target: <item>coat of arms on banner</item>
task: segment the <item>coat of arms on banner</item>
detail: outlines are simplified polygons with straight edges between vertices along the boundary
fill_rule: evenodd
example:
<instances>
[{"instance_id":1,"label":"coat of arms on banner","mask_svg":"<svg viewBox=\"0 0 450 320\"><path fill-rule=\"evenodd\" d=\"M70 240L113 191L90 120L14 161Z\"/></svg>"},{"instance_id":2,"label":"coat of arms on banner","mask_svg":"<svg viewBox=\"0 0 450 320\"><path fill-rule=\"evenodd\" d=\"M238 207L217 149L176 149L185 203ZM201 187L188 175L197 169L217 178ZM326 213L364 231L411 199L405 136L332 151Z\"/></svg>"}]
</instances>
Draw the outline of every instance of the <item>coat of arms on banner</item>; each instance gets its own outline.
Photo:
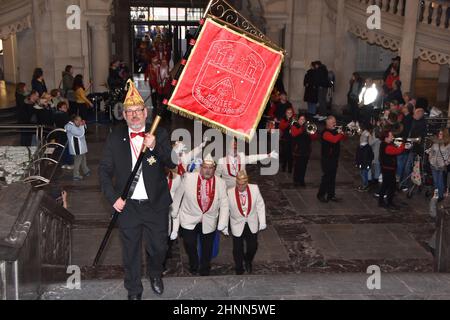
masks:
<instances>
[{"instance_id":1,"label":"coat of arms on banner","mask_svg":"<svg viewBox=\"0 0 450 320\"><path fill-rule=\"evenodd\" d=\"M220 23L212 18L208 18L205 22L199 37L189 58L168 105L174 111L199 120L206 124L245 139L250 139L260 120L276 80L279 74L284 57L284 52L270 47L259 41L226 25Z\"/></svg>"},{"instance_id":2,"label":"coat of arms on banner","mask_svg":"<svg viewBox=\"0 0 450 320\"><path fill-rule=\"evenodd\" d=\"M245 113L249 104L253 97L256 88L259 84L266 68L263 58L257 52L247 45L236 41L218 40L212 43L201 70L193 88L193 95L197 102L210 111L220 115L231 116L240 116Z\"/></svg>"}]
</instances>

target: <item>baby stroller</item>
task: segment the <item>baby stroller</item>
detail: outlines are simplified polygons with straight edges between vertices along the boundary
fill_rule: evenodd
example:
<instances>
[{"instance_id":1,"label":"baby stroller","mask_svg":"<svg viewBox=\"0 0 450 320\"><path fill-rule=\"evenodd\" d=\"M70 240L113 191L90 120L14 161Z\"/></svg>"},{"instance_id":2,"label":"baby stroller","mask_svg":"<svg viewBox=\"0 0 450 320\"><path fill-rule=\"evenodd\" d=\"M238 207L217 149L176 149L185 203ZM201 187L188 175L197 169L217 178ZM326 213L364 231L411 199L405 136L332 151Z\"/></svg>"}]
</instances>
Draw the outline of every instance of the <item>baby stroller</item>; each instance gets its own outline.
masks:
<instances>
[{"instance_id":1,"label":"baby stroller","mask_svg":"<svg viewBox=\"0 0 450 320\"><path fill-rule=\"evenodd\" d=\"M407 198L410 199L413 197L415 190L419 193L425 192L424 194L426 198L430 198L432 196L434 188L433 179L431 171L431 167L428 161L428 155L424 153L423 156L417 155L414 161L413 170L410 176L405 179L411 179L412 185L407 192Z\"/></svg>"}]
</instances>

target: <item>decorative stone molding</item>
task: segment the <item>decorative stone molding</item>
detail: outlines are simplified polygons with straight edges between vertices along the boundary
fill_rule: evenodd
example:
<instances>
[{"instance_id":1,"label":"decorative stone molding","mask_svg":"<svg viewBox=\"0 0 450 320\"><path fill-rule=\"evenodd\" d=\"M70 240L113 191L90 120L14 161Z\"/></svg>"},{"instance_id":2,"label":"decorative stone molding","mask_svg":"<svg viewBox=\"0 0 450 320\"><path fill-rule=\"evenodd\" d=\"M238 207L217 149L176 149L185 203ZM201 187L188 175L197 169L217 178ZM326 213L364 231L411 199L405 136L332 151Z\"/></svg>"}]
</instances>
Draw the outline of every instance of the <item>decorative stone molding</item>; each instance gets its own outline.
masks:
<instances>
[{"instance_id":1,"label":"decorative stone molding","mask_svg":"<svg viewBox=\"0 0 450 320\"><path fill-rule=\"evenodd\" d=\"M431 63L443 65L448 64L450 68L450 56L449 54L445 54L432 50L426 48L418 47L416 49L416 53L415 57L425 61L431 62Z\"/></svg>"},{"instance_id":2,"label":"decorative stone molding","mask_svg":"<svg viewBox=\"0 0 450 320\"><path fill-rule=\"evenodd\" d=\"M10 24L5 26L1 26L0 29L0 39L7 39L9 36L17 33L27 29L32 28L32 20L31 15L27 15L27 16L17 20Z\"/></svg>"},{"instance_id":3,"label":"decorative stone molding","mask_svg":"<svg viewBox=\"0 0 450 320\"><path fill-rule=\"evenodd\" d=\"M400 39L395 39L384 34L368 30L366 26L360 26L354 23L350 23L348 31L357 37L361 39L366 41L371 44L375 44L381 46L386 49L394 51L399 51L400 47Z\"/></svg>"}]
</instances>

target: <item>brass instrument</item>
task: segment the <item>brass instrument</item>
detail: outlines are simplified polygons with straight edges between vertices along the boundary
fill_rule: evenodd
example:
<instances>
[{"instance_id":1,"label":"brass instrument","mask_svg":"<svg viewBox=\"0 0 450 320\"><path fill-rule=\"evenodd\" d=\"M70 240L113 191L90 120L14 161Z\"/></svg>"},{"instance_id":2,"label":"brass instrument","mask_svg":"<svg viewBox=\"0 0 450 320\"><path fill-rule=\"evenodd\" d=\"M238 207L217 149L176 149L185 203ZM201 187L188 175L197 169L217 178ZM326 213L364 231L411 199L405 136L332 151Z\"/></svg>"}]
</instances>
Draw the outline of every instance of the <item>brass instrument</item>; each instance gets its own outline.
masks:
<instances>
[{"instance_id":1,"label":"brass instrument","mask_svg":"<svg viewBox=\"0 0 450 320\"><path fill-rule=\"evenodd\" d=\"M353 137L358 134L358 130L354 128L351 128L347 126L336 126L336 131L337 129L338 133L342 133L347 136L349 137Z\"/></svg>"},{"instance_id":2,"label":"brass instrument","mask_svg":"<svg viewBox=\"0 0 450 320\"><path fill-rule=\"evenodd\" d=\"M313 135L317 133L318 129L317 125L313 123L308 121L305 125L306 131L309 135Z\"/></svg>"}]
</instances>

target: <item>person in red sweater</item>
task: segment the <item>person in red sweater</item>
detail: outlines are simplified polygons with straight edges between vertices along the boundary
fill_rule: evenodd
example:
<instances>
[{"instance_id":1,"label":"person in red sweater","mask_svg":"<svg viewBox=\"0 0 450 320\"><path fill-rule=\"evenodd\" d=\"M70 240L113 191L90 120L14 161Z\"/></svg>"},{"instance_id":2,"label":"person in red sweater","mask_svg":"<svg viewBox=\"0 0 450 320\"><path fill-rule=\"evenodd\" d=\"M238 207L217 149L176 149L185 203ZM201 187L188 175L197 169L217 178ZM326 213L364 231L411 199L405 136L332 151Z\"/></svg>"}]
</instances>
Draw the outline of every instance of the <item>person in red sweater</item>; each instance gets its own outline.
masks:
<instances>
[{"instance_id":1,"label":"person in red sweater","mask_svg":"<svg viewBox=\"0 0 450 320\"><path fill-rule=\"evenodd\" d=\"M292 139L291 130L295 121L295 114L293 109L294 108L290 107L286 109L285 116L280 119L279 127L280 131L280 161L281 167L283 172L285 172L287 167L289 173L292 173L293 162L292 147Z\"/></svg>"},{"instance_id":2,"label":"person in red sweater","mask_svg":"<svg viewBox=\"0 0 450 320\"><path fill-rule=\"evenodd\" d=\"M380 137L381 141L379 159L380 162L383 180L379 195L379 206L394 211L398 211L399 209L393 202L393 198L395 193L396 185L397 156L401 154L405 151L406 147L403 143L397 147L394 143L394 136L392 132L388 130L383 132L382 132ZM385 202L384 198L385 194L387 197L387 202Z\"/></svg>"},{"instance_id":3,"label":"person in red sweater","mask_svg":"<svg viewBox=\"0 0 450 320\"><path fill-rule=\"evenodd\" d=\"M326 127L321 136L322 144L321 163L323 174L319 190L317 197L320 202L326 203L330 201L338 202L341 200L336 197L335 190L337 172L340 153L340 142L346 139L346 137L344 133L336 129L336 118L333 116L329 116L326 121Z\"/></svg>"},{"instance_id":4,"label":"person in red sweater","mask_svg":"<svg viewBox=\"0 0 450 320\"><path fill-rule=\"evenodd\" d=\"M294 123L291 129L291 133L293 140L293 151L294 165L293 178L295 186L305 187L305 176L309 160L312 150L312 142L319 139L319 135L317 133L313 134L309 134L306 129L306 124L307 124L305 115L300 115L298 122Z\"/></svg>"}]
</instances>

